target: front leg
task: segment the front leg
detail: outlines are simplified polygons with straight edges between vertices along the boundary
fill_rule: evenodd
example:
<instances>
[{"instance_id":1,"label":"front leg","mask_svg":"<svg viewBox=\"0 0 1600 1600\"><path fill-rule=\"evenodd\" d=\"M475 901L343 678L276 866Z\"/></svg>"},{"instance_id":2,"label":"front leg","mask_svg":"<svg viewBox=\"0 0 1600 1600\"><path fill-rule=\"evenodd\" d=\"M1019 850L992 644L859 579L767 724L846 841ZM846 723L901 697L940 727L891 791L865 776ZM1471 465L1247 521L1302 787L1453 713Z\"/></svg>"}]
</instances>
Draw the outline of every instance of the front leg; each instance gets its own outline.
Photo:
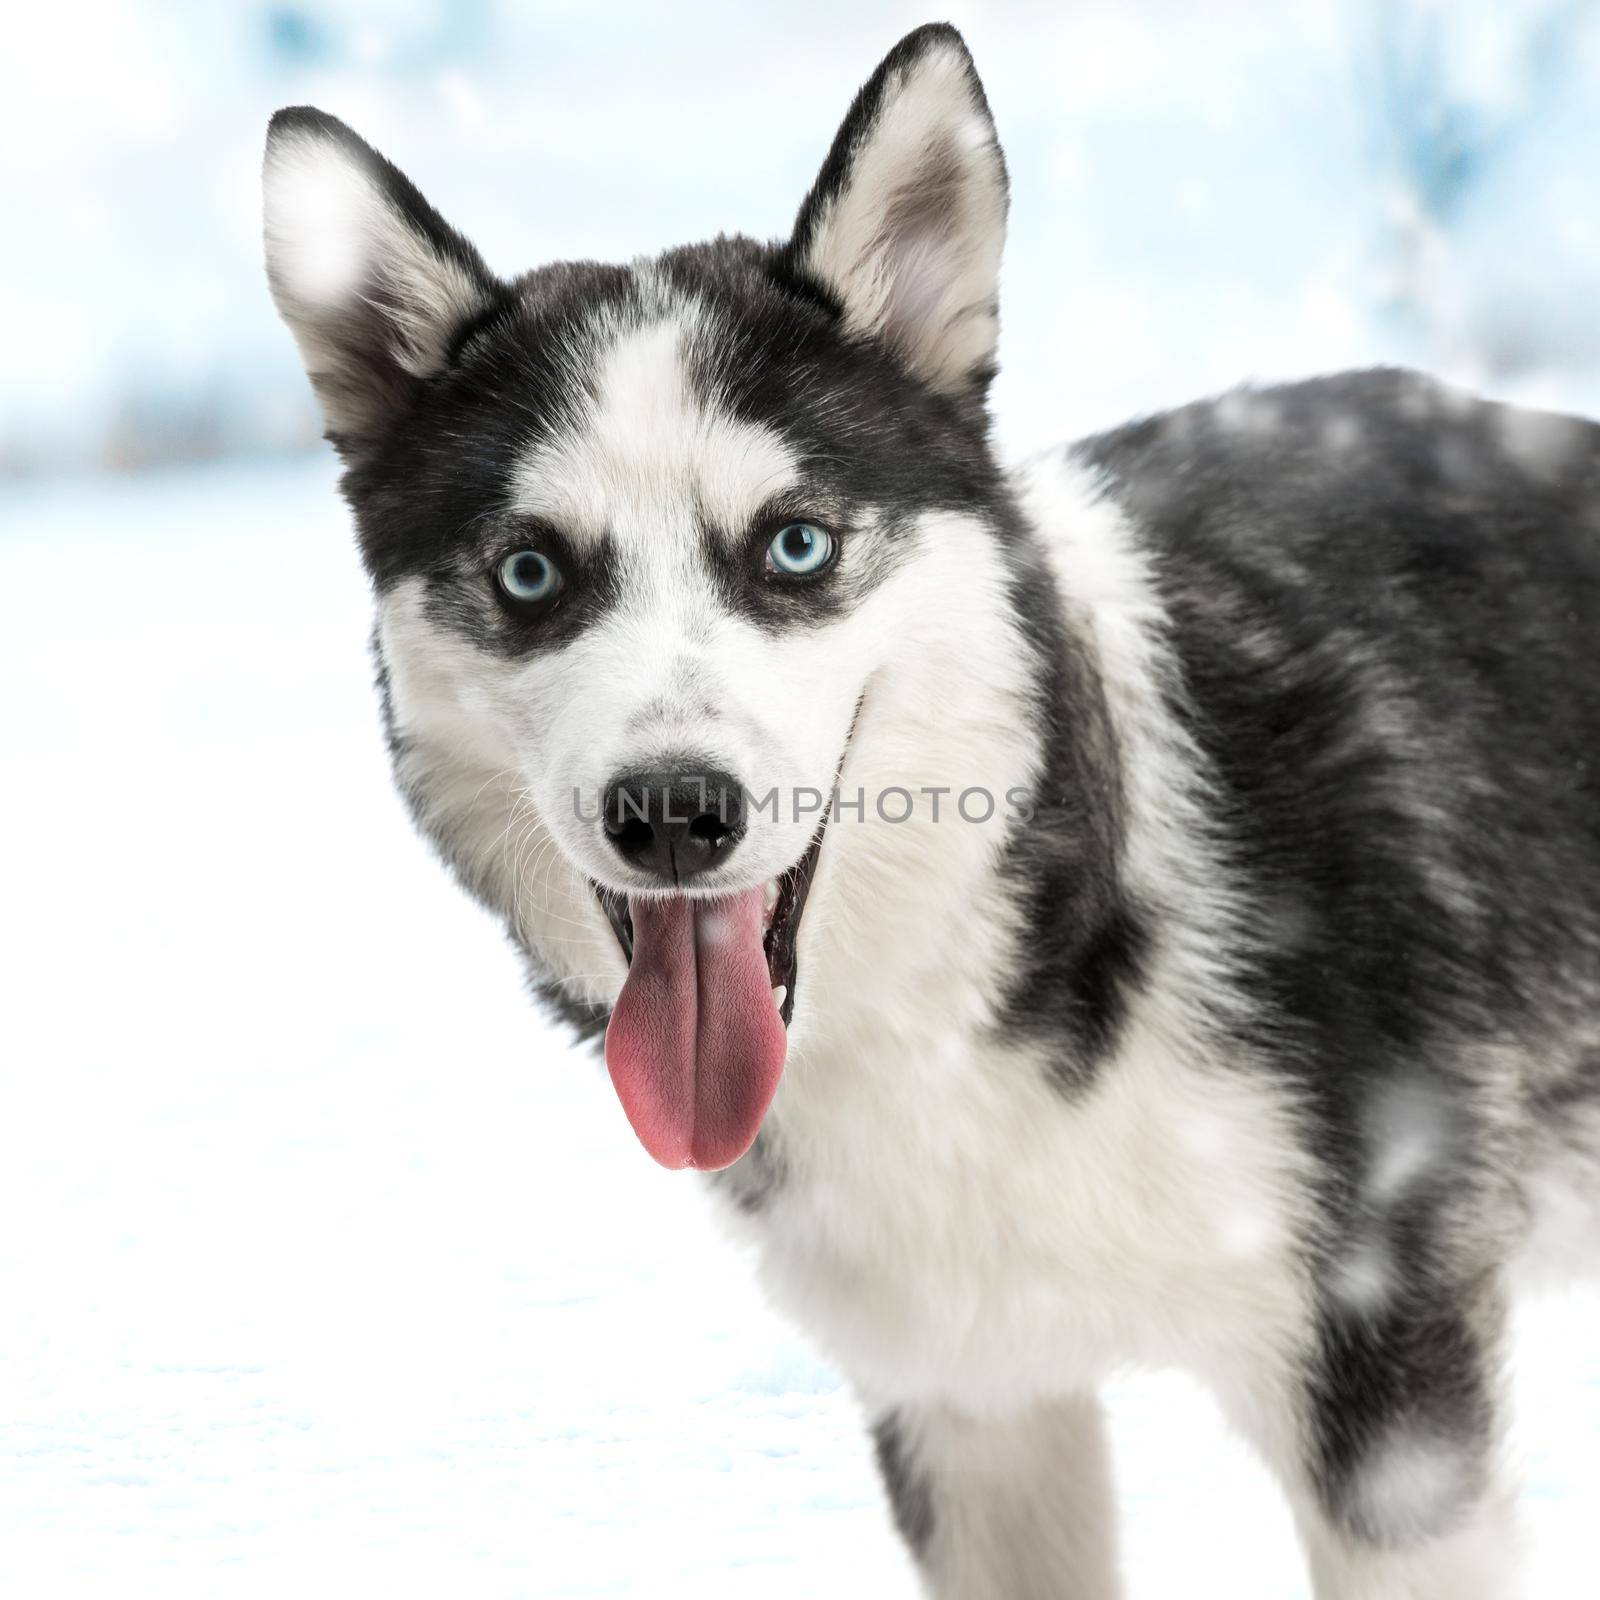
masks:
<instances>
[{"instance_id":1,"label":"front leg","mask_svg":"<svg viewBox=\"0 0 1600 1600\"><path fill-rule=\"evenodd\" d=\"M1309 1393L1309 1481L1291 1490L1318 1600L1507 1600L1518 1591L1519 1541L1516 1496L1503 1459L1502 1300L1493 1287L1453 1285L1421 1273L1391 1285L1375 1267L1322 1318Z\"/></svg>"},{"instance_id":2,"label":"front leg","mask_svg":"<svg viewBox=\"0 0 1600 1600\"><path fill-rule=\"evenodd\" d=\"M939 1600L1113 1600L1121 1591L1117 1568L1113 1502L1102 1406L1095 1396L1080 1396L1039 1405L998 1418L968 1416L943 1407L902 1407L880 1413L873 1429L880 1465L897 1525L915 1557L928 1594Z\"/></svg>"},{"instance_id":3,"label":"front leg","mask_svg":"<svg viewBox=\"0 0 1600 1600\"><path fill-rule=\"evenodd\" d=\"M1439 1378L1448 1376L1447 1366L1415 1370L1405 1389L1386 1388L1374 1375L1360 1394L1313 1416L1313 1427L1322 1430L1324 1454L1329 1436L1342 1437L1342 1470L1317 1472L1314 1482L1290 1494L1309 1561L1315 1600L1508 1600L1520 1592L1517 1581L1521 1546L1516 1492L1503 1460L1494 1373L1481 1367L1471 1375L1482 1382L1477 1397L1462 1388L1442 1399ZM1483 1408L1473 1415L1463 1396ZM1463 1359L1456 1350L1442 1360Z\"/></svg>"},{"instance_id":4,"label":"front leg","mask_svg":"<svg viewBox=\"0 0 1600 1600\"><path fill-rule=\"evenodd\" d=\"M1402 1545L1384 1546L1329 1521L1321 1507L1309 1502L1300 1506L1298 1519L1308 1555L1316 1600L1478 1600L1508 1600L1521 1592L1517 1585L1519 1528L1514 1495L1507 1484L1497 1484L1477 1498L1452 1528Z\"/></svg>"}]
</instances>

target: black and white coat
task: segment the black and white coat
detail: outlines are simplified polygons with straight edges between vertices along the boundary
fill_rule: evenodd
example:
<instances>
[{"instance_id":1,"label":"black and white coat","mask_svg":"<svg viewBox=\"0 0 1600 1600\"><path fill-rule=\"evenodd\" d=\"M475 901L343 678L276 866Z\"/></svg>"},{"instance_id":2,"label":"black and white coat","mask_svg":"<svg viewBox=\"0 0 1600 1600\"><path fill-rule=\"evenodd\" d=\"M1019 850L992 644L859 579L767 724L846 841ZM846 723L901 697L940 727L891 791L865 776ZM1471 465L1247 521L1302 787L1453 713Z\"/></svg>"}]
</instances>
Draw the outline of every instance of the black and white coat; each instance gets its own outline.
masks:
<instances>
[{"instance_id":1,"label":"black and white coat","mask_svg":"<svg viewBox=\"0 0 1600 1600\"><path fill-rule=\"evenodd\" d=\"M1322 1600L1482 1600L1511 1593L1516 1555L1500 1368L1507 1301L1531 1260L1575 1265L1600 1229L1600 428L1478 402L1399 371L1356 374L1196 404L1003 471L987 437L1007 180L985 98L958 34L930 25L899 43L859 95L787 242L723 239L624 267L561 265L502 282L397 171L331 117L280 112L268 137L266 227L270 280L325 408L378 602L376 641L398 782L425 833L525 950L537 989L589 1033L603 1027L627 963L593 887L635 888L569 799L648 751L690 749L761 786L1022 792L985 822L838 820L828 829L804 915L785 1076L755 1147L712 1181L759 1246L764 1284L853 1381L869 1410L898 1521L935 1596L1101 1599L1117 1593L1115 1521L1096 1384L1112 1367L1141 1363L1193 1372L1284 1482ZM802 593L764 586L748 556L772 505L805 503L843 530L837 569ZM489 578L498 551L533 527L560 554L568 599L534 622L502 605ZM749 831L731 869L742 887L792 870L816 823L783 815Z\"/></svg>"}]
</instances>

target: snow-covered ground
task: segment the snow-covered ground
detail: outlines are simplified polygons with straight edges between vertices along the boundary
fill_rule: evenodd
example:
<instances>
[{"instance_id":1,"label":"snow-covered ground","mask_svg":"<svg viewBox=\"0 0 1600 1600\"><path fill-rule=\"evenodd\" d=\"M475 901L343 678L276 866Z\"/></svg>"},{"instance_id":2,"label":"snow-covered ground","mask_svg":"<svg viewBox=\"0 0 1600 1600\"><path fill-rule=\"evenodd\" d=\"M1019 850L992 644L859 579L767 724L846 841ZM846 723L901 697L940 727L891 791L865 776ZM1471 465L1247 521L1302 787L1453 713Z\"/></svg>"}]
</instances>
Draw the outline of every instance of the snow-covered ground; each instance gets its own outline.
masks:
<instances>
[{"instance_id":1,"label":"snow-covered ground","mask_svg":"<svg viewBox=\"0 0 1600 1600\"><path fill-rule=\"evenodd\" d=\"M688 1177L660 1172L641 1153L596 1062L570 1050L526 1004L510 951L414 839L388 784L370 687L365 596L327 460L6 490L0 500L0 989L0 1593L16 1597L465 1596L911 1597L915 1583L890 1531L857 1414L837 1375L763 1309ZM1174 1377L1132 1377L1112 1394L1134 1600L1293 1600L1306 1595L1285 1511L1202 1398ZM1517 1350L1538 1600L1590 1600L1600 1539L1600 1302L1574 1298L1530 1316Z\"/></svg>"}]
</instances>

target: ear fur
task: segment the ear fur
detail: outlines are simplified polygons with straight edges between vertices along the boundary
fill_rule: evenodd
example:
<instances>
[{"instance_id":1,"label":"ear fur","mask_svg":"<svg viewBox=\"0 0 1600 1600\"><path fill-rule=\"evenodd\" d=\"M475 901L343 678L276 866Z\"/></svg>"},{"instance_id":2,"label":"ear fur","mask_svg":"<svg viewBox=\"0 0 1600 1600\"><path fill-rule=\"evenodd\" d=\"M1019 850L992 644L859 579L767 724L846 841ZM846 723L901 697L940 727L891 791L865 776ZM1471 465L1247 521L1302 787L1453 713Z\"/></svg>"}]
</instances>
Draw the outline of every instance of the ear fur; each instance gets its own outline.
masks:
<instances>
[{"instance_id":1,"label":"ear fur","mask_svg":"<svg viewBox=\"0 0 1600 1600\"><path fill-rule=\"evenodd\" d=\"M269 283L276 306L293 333L328 422L329 436L347 457L360 451L411 401L419 384L445 367L457 331L491 305L500 287L474 248L446 224L403 174L337 119L308 106L280 110L269 124L264 167L264 240Z\"/></svg>"},{"instance_id":2,"label":"ear fur","mask_svg":"<svg viewBox=\"0 0 1600 1600\"><path fill-rule=\"evenodd\" d=\"M789 248L793 268L819 285L841 306L848 331L883 343L931 387L954 394L981 394L994 374L998 324L997 290L1008 200L1007 174L984 93L961 35L947 24L929 24L899 41L859 93L800 212Z\"/></svg>"}]
</instances>

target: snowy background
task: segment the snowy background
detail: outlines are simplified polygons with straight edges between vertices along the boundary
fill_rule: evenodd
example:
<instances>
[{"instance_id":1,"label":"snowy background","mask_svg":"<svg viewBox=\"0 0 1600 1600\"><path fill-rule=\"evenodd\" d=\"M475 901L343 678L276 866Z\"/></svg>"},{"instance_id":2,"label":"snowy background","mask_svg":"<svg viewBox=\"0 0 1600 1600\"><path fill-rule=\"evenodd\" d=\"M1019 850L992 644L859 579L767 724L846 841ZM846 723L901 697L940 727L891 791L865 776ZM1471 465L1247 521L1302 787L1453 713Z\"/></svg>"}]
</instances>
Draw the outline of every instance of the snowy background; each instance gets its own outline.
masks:
<instances>
[{"instance_id":1,"label":"snowy background","mask_svg":"<svg viewBox=\"0 0 1600 1600\"><path fill-rule=\"evenodd\" d=\"M310 100L343 116L396 159L504 271L556 256L624 257L723 229L783 231L857 82L923 10L894 4L608 4L306 3L36 6L9 17L0 77L0 188L8 229L0 374L0 1352L0 1593L19 1596L394 1596L912 1596L855 1413L835 1374L765 1312L691 1186L645 1161L601 1075L533 1015L507 948L412 838L387 781L370 690L364 589L304 381L260 279L256 174L264 119L276 105ZM1506 396L1600 414L1600 16L1592 4L954 4L990 88L1015 180L998 427L1018 450L1236 382L1384 359L1416 363ZM1113 1391L1133 1600L1305 1600L1291 1529L1271 1488L1200 1397L1175 1377L1137 1376ZM1600 1476L1600 1301L1545 1301L1525 1318L1516 1358L1538 1600L1593 1597Z\"/></svg>"}]
</instances>

